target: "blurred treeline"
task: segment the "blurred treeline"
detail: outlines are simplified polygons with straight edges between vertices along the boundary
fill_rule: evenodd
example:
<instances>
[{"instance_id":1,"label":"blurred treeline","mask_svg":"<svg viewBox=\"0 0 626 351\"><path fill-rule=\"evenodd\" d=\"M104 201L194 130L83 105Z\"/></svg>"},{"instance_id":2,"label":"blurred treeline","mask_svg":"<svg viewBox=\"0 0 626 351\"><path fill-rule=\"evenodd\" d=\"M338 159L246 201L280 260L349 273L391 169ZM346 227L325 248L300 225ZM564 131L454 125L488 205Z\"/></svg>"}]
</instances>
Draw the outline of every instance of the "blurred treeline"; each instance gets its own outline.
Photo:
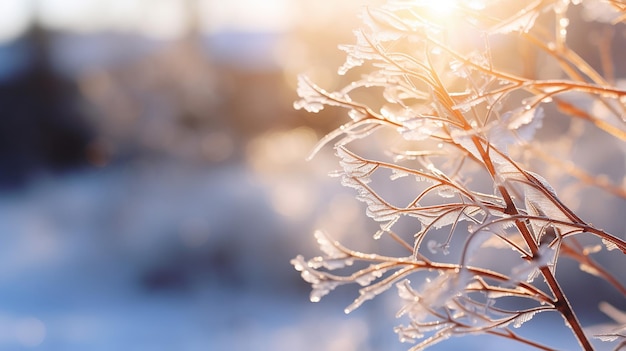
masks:
<instances>
[{"instance_id":1,"label":"blurred treeline","mask_svg":"<svg viewBox=\"0 0 626 351\"><path fill-rule=\"evenodd\" d=\"M35 177L86 167L100 167L145 157L164 157L192 162L212 164L243 159L247 141L267 131L288 129L305 124L323 133L336 125L332 118L311 116L293 110L295 75L311 66L329 68L323 76L330 77L343 58L334 43L350 41L350 27L355 17L331 28L304 23L297 24L288 32L239 31L235 28L208 34L199 22L194 1L189 1L187 32L179 38L163 40L112 28L88 32L50 29L33 19L29 28L20 37L0 45L0 104L2 112L2 126L0 130L0 184L4 189L22 186ZM335 8L323 21L329 23L342 16L354 16Z\"/></svg>"}]
</instances>

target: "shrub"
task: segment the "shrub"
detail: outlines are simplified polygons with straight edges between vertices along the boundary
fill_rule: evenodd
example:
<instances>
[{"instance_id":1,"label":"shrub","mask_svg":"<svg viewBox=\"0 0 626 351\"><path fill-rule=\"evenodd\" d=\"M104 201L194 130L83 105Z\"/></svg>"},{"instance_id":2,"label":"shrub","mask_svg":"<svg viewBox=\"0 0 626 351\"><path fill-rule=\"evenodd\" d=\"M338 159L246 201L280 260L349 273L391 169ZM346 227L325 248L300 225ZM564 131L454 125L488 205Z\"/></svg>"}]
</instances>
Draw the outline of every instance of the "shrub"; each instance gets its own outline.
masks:
<instances>
[{"instance_id":1,"label":"shrub","mask_svg":"<svg viewBox=\"0 0 626 351\"><path fill-rule=\"evenodd\" d=\"M394 328L402 341L418 342L410 350L420 350L453 336L485 333L507 338L548 351L552 348L513 332L537 314L552 311L561 315L583 350L594 349L555 273L563 256L578 262L582 274L597 275L625 297L626 289L612 271L598 263L597 255L607 255L611 261L624 259L626 241L582 219L566 202L575 202L576 196L587 196L584 188L621 200L626 198L625 182L599 174L595 163L579 159L571 146L603 140L606 158L621 156L626 137L626 92L613 77L615 70L609 45L599 45L600 72L572 47L576 42L567 39L571 13L581 14L609 35L626 19L626 6L618 1L547 0L527 1L429 1L389 0L382 6L361 11L364 27L355 31L356 44L339 46L348 56L338 74L350 77L347 87L330 93L303 76L299 77L297 108L316 113L328 106L346 108L349 120L321 140L314 152L332 142L342 169L330 175L340 178L342 185L355 189L357 199L366 204L366 214L381 225L374 238L391 238L407 251L402 255L387 255L354 251L320 230L314 234L324 255L307 260L300 255L291 261L304 280L312 284L311 301L316 302L339 285L356 284L362 286L359 297L345 310L346 314L395 285L403 305L397 316L408 317L408 324ZM617 341L617 348L626 344L626 324L618 324L595 335L603 341ZM411 199L403 203L379 190L384 182L403 183L394 190ZM407 234L399 223L412 218L419 221L419 229ZM601 308L617 317L620 313L606 303ZM344 274L330 273L338 268Z\"/></svg>"}]
</instances>

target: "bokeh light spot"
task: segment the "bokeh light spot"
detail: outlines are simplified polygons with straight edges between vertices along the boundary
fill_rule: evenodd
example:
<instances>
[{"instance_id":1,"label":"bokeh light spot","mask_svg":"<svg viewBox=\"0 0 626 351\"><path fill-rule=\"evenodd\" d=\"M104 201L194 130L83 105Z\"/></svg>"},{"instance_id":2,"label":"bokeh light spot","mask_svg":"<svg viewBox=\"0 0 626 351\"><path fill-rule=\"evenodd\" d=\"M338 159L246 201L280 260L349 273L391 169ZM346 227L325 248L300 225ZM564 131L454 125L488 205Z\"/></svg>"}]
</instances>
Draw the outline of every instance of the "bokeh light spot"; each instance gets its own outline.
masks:
<instances>
[{"instance_id":1,"label":"bokeh light spot","mask_svg":"<svg viewBox=\"0 0 626 351\"><path fill-rule=\"evenodd\" d=\"M30 347L34 347L40 345L44 341L46 334L46 328L43 322L37 318L31 317L18 320L15 326L15 336L18 342L23 346Z\"/></svg>"},{"instance_id":2,"label":"bokeh light spot","mask_svg":"<svg viewBox=\"0 0 626 351\"><path fill-rule=\"evenodd\" d=\"M275 211L281 215L291 218L301 218L310 213L313 209L313 204L316 203L316 198L310 187L307 187L307 184L295 182L286 182L284 183L278 184L272 189L271 200Z\"/></svg>"}]
</instances>

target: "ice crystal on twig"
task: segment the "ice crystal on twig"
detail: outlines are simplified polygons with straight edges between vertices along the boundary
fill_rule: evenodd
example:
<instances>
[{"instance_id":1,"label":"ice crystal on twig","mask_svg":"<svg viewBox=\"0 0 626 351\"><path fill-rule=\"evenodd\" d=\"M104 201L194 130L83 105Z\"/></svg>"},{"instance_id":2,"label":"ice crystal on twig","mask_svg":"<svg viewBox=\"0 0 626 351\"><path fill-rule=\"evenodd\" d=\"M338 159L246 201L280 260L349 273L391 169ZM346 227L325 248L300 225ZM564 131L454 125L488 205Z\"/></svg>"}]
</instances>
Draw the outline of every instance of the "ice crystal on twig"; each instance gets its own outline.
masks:
<instances>
[{"instance_id":1,"label":"ice crystal on twig","mask_svg":"<svg viewBox=\"0 0 626 351\"><path fill-rule=\"evenodd\" d=\"M582 271L602 278L626 295L626 288L591 256L602 251L614 254L626 253L626 242L584 221L564 202L548 179L559 171L586 184L598 186L618 196L626 197L626 192L547 153L539 134L557 109L573 123L582 121L620 143L626 142L626 125L622 119L626 112L626 91L601 75L568 47L567 33L572 25L567 17L572 6L584 5L589 17L593 0L537 0L528 2L484 1L452 2L450 18L436 13L435 2L391 0L381 7L364 9L361 15L364 27L354 31L356 43L339 46L348 56L338 72L342 76L351 70L368 71L339 91L330 93L303 76L298 79L299 100L294 107L316 113L328 105L347 109L348 121L319 141L314 153L331 143L339 160L339 169L332 173L364 204L366 216L381 224L374 239L390 238L408 252L403 256L388 256L349 249L320 231L314 233L323 255L306 261L301 255L291 261L304 280L312 284L311 301L317 301L340 285L353 284L360 286L359 295L345 309L346 314L395 286L403 304L396 316L409 322L395 328L402 342L416 342L410 350L421 350L450 338L471 334L487 334L506 338L542 349L551 348L515 334L514 329L526 327L539 312L560 312L582 349L591 350L592 346L557 279L557 268L562 255L578 261ZM502 38L514 38L548 55L564 79L544 79L539 72L521 76L493 57L504 54L490 44ZM396 148L375 157L364 157L350 144L356 139L366 139L383 129ZM626 7L615 1L605 1L607 6L593 18L618 22L626 18ZM608 342L623 337L623 324L597 336ZM381 190L380 178L398 186L402 201ZM405 218L420 221L410 234L397 232ZM380 105L358 100L361 91L380 95ZM593 246L583 246L576 240L583 235L597 241ZM576 138L584 133L569 133L566 137ZM537 161L546 167L533 168ZM544 19L553 15L553 22Z\"/></svg>"}]
</instances>

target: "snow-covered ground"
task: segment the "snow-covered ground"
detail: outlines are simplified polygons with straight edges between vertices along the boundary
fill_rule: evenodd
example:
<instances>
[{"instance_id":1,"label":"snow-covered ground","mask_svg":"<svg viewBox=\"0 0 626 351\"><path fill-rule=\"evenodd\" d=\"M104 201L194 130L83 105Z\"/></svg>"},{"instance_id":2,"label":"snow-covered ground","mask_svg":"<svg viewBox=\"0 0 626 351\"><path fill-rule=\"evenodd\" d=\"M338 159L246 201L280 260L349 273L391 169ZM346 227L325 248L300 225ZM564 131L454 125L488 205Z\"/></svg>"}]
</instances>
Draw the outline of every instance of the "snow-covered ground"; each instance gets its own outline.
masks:
<instances>
[{"instance_id":1,"label":"snow-covered ground","mask_svg":"<svg viewBox=\"0 0 626 351\"><path fill-rule=\"evenodd\" d=\"M271 188L245 166L234 164L219 168L209 168L165 162L148 162L69 174L63 177L40 179L23 190L3 193L0 204L0 350L136 350L297 351L406 350L393 332L395 308L392 292L346 316L341 311L354 297L353 292L332 294L317 304L308 302L308 287L288 264L288 259L305 250L310 241L311 221L294 221L278 215L271 209ZM526 349L496 338L471 337L446 341L432 350L477 350ZM573 346L564 331L545 334L545 323L559 323L553 319L535 326L534 332L553 340L552 344L567 349Z\"/></svg>"},{"instance_id":2,"label":"snow-covered ground","mask_svg":"<svg viewBox=\"0 0 626 351\"><path fill-rule=\"evenodd\" d=\"M83 350L264 350L363 349L369 334L363 321L327 311L336 306L313 305L307 301L307 290L287 261L298 253L297 245L288 244L309 236L304 233L286 233L293 224L283 223L270 207L266 189L245 167L237 165L214 169L188 166L165 162L81 172L57 178L41 179L22 190L2 193L0 205L0 349Z\"/></svg>"}]
</instances>

